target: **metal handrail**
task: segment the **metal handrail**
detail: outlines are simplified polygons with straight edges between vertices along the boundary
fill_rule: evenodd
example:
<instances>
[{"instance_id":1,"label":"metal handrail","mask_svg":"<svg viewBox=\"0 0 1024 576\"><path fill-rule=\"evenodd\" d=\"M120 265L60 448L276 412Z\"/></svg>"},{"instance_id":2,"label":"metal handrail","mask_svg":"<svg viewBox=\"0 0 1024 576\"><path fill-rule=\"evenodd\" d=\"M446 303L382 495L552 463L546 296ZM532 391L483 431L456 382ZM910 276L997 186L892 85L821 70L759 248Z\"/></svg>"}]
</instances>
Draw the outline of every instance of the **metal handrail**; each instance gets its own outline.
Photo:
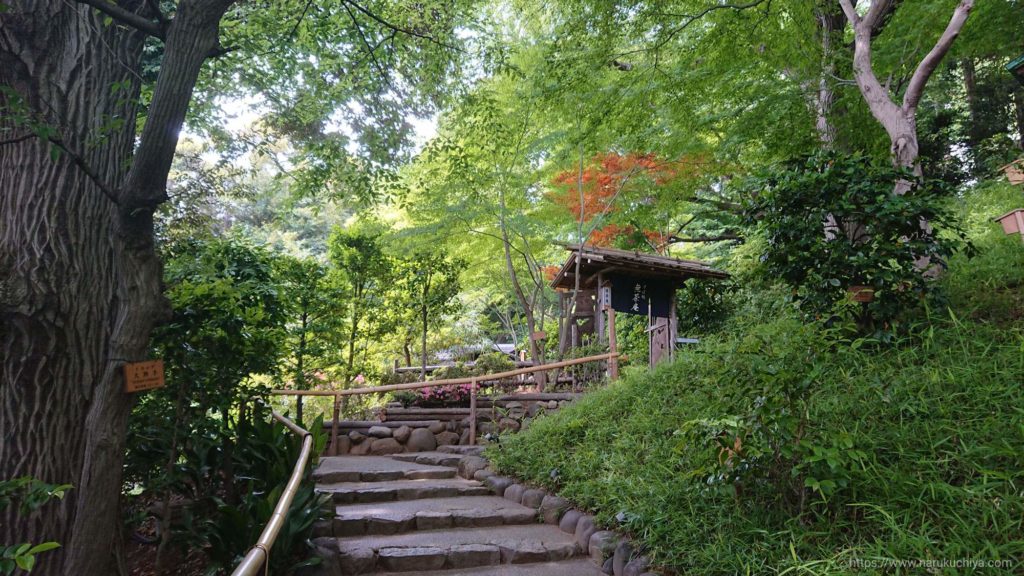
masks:
<instances>
[{"instance_id":1,"label":"metal handrail","mask_svg":"<svg viewBox=\"0 0 1024 576\"><path fill-rule=\"evenodd\" d=\"M272 516L264 528L257 542L249 551L232 573L232 576L256 576L269 560L269 555L278 534L286 521L288 512L300 485L312 451L313 443L313 435L282 415L274 411L272 416L288 428L295 434L302 437L302 447L291 476L274 509Z\"/></svg>"}]
</instances>

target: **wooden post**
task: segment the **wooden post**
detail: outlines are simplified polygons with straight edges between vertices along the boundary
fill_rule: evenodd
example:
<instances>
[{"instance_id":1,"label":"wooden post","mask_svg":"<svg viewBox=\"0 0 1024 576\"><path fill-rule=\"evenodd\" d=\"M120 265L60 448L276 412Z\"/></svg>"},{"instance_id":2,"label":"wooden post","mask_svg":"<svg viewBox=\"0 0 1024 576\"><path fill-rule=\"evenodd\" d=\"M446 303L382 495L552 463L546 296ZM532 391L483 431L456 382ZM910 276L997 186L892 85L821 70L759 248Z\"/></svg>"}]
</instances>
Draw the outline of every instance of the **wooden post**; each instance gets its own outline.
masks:
<instances>
[{"instance_id":1,"label":"wooden post","mask_svg":"<svg viewBox=\"0 0 1024 576\"><path fill-rule=\"evenodd\" d=\"M303 403L304 397L300 394L297 399L296 422L301 426L303 422Z\"/></svg>"},{"instance_id":2,"label":"wooden post","mask_svg":"<svg viewBox=\"0 0 1024 576\"><path fill-rule=\"evenodd\" d=\"M331 437L331 443L329 452L331 456L336 456L338 448L338 431L340 420L340 396L336 394L334 396L333 419Z\"/></svg>"},{"instance_id":3,"label":"wooden post","mask_svg":"<svg viewBox=\"0 0 1024 576\"><path fill-rule=\"evenodd\" d=\"M471 381L470 398L470 430L469 445L476 445L477 423L477 382L475 379Z\"/></svg>"},{"instance_id":4,"label":"wooden post","mask_svg":"<svg viewBox=\"0 0 1024 576\"><path fill-rule=\"evenodd\" d=\"M670 300L669 325L669 357L671 361L675 359L676 344L678 336L678 324L676 306L676 290L673 288Z\"/></svg>"},{"instance_id":5,"label":"wooden post","mask_svg":"<svg viewBox=\"0 0 1024 576\"><path fill-rule=\"evenodd\" d=\"M617 353L617 342L615 324L615 311L609 304L606 309L608 316L609 342L609 353ZM608 360L608 366L609 378L612 380L618 380L619 374L618 357L613 357Z\"/></svg>"}]
</instances>

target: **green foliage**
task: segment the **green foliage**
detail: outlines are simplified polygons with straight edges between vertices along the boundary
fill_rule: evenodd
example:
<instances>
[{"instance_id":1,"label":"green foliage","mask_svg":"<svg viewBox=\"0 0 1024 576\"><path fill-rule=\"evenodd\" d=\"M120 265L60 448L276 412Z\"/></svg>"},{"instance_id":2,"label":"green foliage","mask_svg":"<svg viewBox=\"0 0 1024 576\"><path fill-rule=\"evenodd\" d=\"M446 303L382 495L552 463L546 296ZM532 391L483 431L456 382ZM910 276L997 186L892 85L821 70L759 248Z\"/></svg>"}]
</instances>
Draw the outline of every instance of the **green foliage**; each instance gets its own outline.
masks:
<instances>
[{"instance_id":1,"label":"green foliage","mask_svg":"<svg viewBox=\"0 0 1024 576\"><path fill-rule=\"evenodd\" d=\"M414 405L421 397L417 392L409 390L407 391L400 391L392 394L392 399L395 401L400 403L403 407L407 408Z\"/></svg>"},{"instance_id":2,"label":"green foliage","mask_svg":"<svg viewBox=\"0 0 1024 576\"><path fill-rule=\"evenodd\" d=\"M1024 205L1020 186L1014 186L1002 180L984 183L965 197L959 208L966 228L977 248L975 256L969 260L963 255L957 255L950 262L952 273L943 279L943 286L952 308L962 317L999 326L1013 326L1024 317L1024 256L1019 235L1006 235L992 219Z\"/></svg>"},{"instance_id":3,"label":"green foliage","mask_svg":"<svg viewBox=\"0 0 1024 576\"><path fill-rule=\"evenodd\" d=\"M730 297L737 289L737 285L731 281L695 281L688 281L683 287L676 292L676 305L679 334L684 336L706 334L713 332L720 328L729 317L732 311L730 307L732 303Z\"/></svg>"},{"instance_id":4,"label":"green foliage","mask_svg":"<svg viewBox=\"0 0 1024 576\"><path fill-rule=\"evenodd\" d=\"M594 386L604 380L607 368L607 362L590 362L574 365L567 368L567 372L576 379L576 388L581 388L585 386ZM566 359L573 359L609 353L608 344L595 341L586 341L580 346L570 348L566 355Z\"/></svg>"},{"instance_id":5,"label":"green foliage","mask_svg":"<svg viewBox=\"0 0 1024 576\"><path fill-rule=\"evenodd\" d=\"M338 361L337 350L341 345L339 335L346 308L345 293L338 273L313 259L282 256L275 260L276 274L282 287L282 302L287 308L289 320L285 328L288 370L293 387L301 390L310 388Z\"/></svg>"},{"instance_id":6,"label":"green foliage","mask_svg":"<svg viewBox=\"0 0 1024 576\"><path fill-rule=\"evenodd\" d=\"M269 420L265 412L248 427L238 432L246 434L239 447L239 464L247 464L240 469L239 479L244 483L245 493L238 503L232 504L215 497L212 501L216 511L197 526L208 543L206 550L211 562L208 567L208 574L225 573L232 569L257 540L268 521L290 477L301 450L302 438L296 436L278 422ZM318 494L311 476L317 462L317 455L323 452L328 439L321 417L310 423L309 431L313 436L312 457L304 472L303 481L290 506L286 519L270 552L270 574L292 574L297 568L316 564L320 559L311 555L308 543L314 522L330 516L329 496Z\"/></svg>"},{"instance_id":7,"label":"green foliage","mask_svg":"<svg viewBox=\"0 0 1024 576\"><path fill-rule=\"evenodd\" d=\"M498 373L514 370L516 365L508 354L498 351L486 352L475 359L472 372L476 375L482 375Z\"/></svg>"},{"instance_id":8,"label":"green foliage","mask_svg":"<svg viewBox=\"0 0 1024 576\"><path fill-rule=\"evenodd\" d=\"M166 537L180 545L205 548L215 566L226 567L235 556L251 546L268 516L274 488L287 479L298 452L286 428L267 423L266 381L280 366L288 308L281 297L280 268L285 265L264 251L236 238L189 241L169 247L165 274L174 317L153 335L157 355L165 359L168 386L143 394L131 415L124 478L130 508L163 510L163 502L183 501L181 512L163 520ZM291 552L296 538L309 533L304 518L308 512L300 510L284 537ZM244 519L249 529L241 533L230 519ZM289 562L290 553L282 553L275 566L283 573L281 562ZM242 545L241 538L253 537Z\"/></svg>"},{"instance_id":9,"label":"green foliage","mask_svg":"<svg viewBox=\"0 0 1024 576\"><path fill-rule=\"evenodd\" d=\"M392 283L387 294L387 310L382 312L389 318L389 324L399 335L404 347L411 348L415 340L420 353L420 363L428 363L427 348L431 329L437 327L460 309L461 303L458 296L461 289L460 274L466 263L462 259L453 258L435 246L409 251L403 251L402 255L391 257L392 269Z\"/></svg>"},{"instance_id":10,"label":"green foliage","mask_svg":"<svg viewBox=\"0 0 1024 576\"><path fill-rule=\"evenodd\" d=\"M375 370L365 362L365 354L360 354L371 340L392 330L394 326L389 320L394 319L384 313L387 294L394 278L394 270L391 262L384 250L381 227L375 223L367 223L348 229L335 229L328 242L329 260L338 273L341 285L347 298L347 311L344 316L341 340L344 344L339 370L344 382L349 383L359 374L372 374Z\"/></svg>"},{"instance_id":11,"label":"green foliage","mask_svg":"<svg viewBox=\"0 0 1024 576\"><path fill-rule=\"evenodd\" d=\"M436 380L453 379L466 378L475 375L475 371L463 363L455 363L455 364L444 366L433 371L430 376L430 380Z\"/></svg>"},{"instance_id":12,"label":"green foliage","mask_svg":"<svg viewBox=\"0 0 1024 576\"><path fill-rule=\"evenodd\" d=\"M20 477L9 480L0 480L0 511L16 503L18 507L18 512L22 515L28 515L39 509L52 499L62 499L67 491L72 488L70 484L54 485L45 483L30 477ZM35 565L37 555L60 547L59 543L50 541L38 544L22 543L11 545L0 544L0 574L7 575L13 574L19 569L30 573Z\"/></svg>"},{"instance_id":13,"label":"green foliage","mask_svg":"<svg viewBox=\"0 0 1024 576\"><path fill-rule=\"evenodd\" d=\"M789 284L807 317L828 320L833 313L852 316L863 330L877 334L892 333L894 323L909 309L913 309L934 287L927 274L922 274L915 262L927 257L929 266L945 269L948 257L964 244L964 236L943 200L941 184L930 180L915 184L904 194L892 193L898 182L917 182L913 175L873 161L861 155L824 153L796 160L778 170L744 183L759 192L749 210L750 218L768 238L762 258L768 273ZM855 286L866 286L875 291L873 302L836 308L848 299L847 290Z\"/></svg>"}]
</instances>

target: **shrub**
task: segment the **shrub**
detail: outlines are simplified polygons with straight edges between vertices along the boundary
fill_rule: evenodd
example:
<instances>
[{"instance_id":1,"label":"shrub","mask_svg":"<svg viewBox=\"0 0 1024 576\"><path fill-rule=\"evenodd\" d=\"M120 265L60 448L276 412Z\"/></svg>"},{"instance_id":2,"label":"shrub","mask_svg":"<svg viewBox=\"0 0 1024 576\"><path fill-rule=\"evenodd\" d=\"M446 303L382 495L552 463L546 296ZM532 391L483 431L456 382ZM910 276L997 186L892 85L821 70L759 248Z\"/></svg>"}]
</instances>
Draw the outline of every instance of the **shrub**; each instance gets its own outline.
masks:
<instances>
[{"instance_id":1,"label":"shrub","mask_svg":"<svg viewBox=\"0 0 1024 576\"><path fill-rule=\"evenodd\" d=\"M17 503L18 513L27 517L53 499L62 499L67 491L71 489L71 485L50 485L30 477L20 477L9 480L0 480L0 511ZM25 543L6 545L0 542L0 574L7 576L21 570L31 572L37 561L37 556L60 547L60 543L50 541L37 544Z\"/></svg>"},{"instance_id":2,"label":"shrub","mask_svg":"<svg viewBox=\"0 0 1024 576\"><path fill-rule=\"evenodd\" d=\"M475 375L483 375L514 370L516 365L511 358L505 353L498 351L495 351L483 354L477 358L474 364L472 372Z\"/></svg>"},{"instance_id":3,"label":"shrub","mask_svg":"<svg viewBox=\"0 0 1024 576\"><path fill-rule=\"evenodd\" d=\"M835 314L855 317L862 333L891 334L894 324L906 310L915 308L934 287L929 274L923 274L916 262L927 257L930 266L945 268L948 259L960 246L970 247L947 206L943 185L937 181L919 181L912 174L855 154L823 153L795 160L773 172L745 182L755 200L749 207L749 221L756 224L766 236L767 244L761 258L769 273L791 285L795 299L809 318L828 320ZM865 286L875 290L873 302L848 307L847 290L854 286ZM904 195L892 194L897 182L909 182L911 187ZM835 223L830 234L826 236L826 221Z\"/></svg>"}]
</instances>

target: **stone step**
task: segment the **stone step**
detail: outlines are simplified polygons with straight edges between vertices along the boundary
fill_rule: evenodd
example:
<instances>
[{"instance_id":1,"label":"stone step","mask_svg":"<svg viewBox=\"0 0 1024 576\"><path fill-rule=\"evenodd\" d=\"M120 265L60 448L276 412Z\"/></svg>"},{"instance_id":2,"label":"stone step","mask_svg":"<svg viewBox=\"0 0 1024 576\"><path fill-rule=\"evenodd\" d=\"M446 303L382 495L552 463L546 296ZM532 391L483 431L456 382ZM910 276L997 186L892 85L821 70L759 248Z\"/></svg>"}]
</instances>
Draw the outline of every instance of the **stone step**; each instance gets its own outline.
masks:
<instances>
[{"instance_id":1,"label":"stone step","mask_svg":"<svg viewBox=\"0 0 1024 576\"><path fill-rule=\"evenodd\" d=\"M570 561L513 565L504 565L461 569L418 572L420 576L603 576L603 572L594 564L588 560L570 560ZM393 572L377 573L377 576L407 576L409 573Z\"/></svg>"},{"instance_id":2,"label":"stone step","mask_svg":"<svg viewBox=\"0 0 1024 576\"><path fill-rule=\"evenodd\" d=\"M445 569L458 569L506 564L557 562L573 558L578 552L575 538L550 525L521 525L422 531L394 535L376 536L361 536L337 539L339 564L344 574L362 574L375 571L416 572Z\"/></svg>"},{"instance_id":3,"label":"stone step","mask_svg":"<svg viewBox=\"0 0 1024 576\"><path fill-rule=\"evenodd\" d=\"M418 530L431 530L470 527L478 527L536 523L538 516L536 510L497 496L467 496L454 498L440 498L338 506L332 525L333 536L342 537L365 535L382 535L395 534Z\"/></svg>"},{"instance_id":4,"label":"stone step","mask_svg":"<svg viewBox=\"0 0 1024 576\"><path fill-rule=\"evenodd\" d=\"M321 493L330 494L337 504L386 502L390 501L467 496L481 496L490 494L490 490L479 482L457 478L448 479L402 480L375 482L350 482L318 484L316 490Z\"/></svg>"},{"instance_id":5,"label":"stone step","mask_svg":"<svg viewBox=\"0 0 1024 576\"><path fill-rule=\"evenodd\" d=\"M475 455L477 456L482 454L486 446L474 445L446 445L437 447L437 452L450 454L471 455Z\"/></svg>"},{"instance_id":6,"label":"stone step","mask_svg":"<svg viewBox=\"0 0 1024 576\"><path fill-rule=\"evenodd\" d=\"M456 468L420 464L409 460L401 460L380 456L369 456L353 457L339 456L321 458L319 466L313 475L314 481L318 483L361 482L373 482L405 479L414 480L455 478Z\"/></svg>"},{"instance_id":7,"label":"stone step","mask_svg":"<svg viewBox=\"0 0 1024 576\"><path fill-rule=\"evenodd\" d=\"M417 452L391 455L388 457L402 462L413 463L432 466L453 467L457 467L464 454L443 452L439 451L423 452ZM445 448L448 446L443 446L440 448Z\"/></svg>"}]
</instances>

